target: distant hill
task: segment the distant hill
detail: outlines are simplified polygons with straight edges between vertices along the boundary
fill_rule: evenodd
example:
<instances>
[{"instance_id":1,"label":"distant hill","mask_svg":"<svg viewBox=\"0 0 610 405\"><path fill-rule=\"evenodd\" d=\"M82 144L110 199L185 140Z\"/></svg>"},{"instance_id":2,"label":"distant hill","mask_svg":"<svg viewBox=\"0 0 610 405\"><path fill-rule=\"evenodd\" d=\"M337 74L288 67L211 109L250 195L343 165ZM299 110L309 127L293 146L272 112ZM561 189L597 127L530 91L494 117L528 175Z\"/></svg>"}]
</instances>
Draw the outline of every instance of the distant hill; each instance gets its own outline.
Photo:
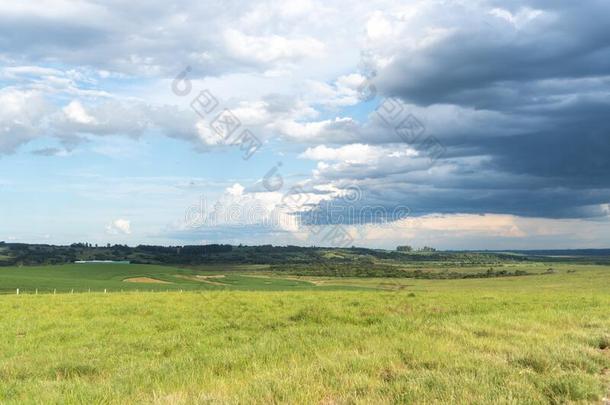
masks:
<instances>
[{"instance_id":1,"label":"distant hill","mask_svg":"<svg viewBox=\"0 0 610 405\"><path fill-rule=\"evenodd\" d=\"M610 256L610 249L553 249L549 250L504 250L498 252L505 253L514 253L526 255L545 256L580 256L584 257L589 256L593 257L600 256Z\"/></svg>"},{"instance_id":2,"label":"distant hill","mask_svg":"<svg viewBox=\"0 0 610 405\"><path fill-rule=\"evenodd\" d=\"M29 244L0 242L0 266L21 265L65 264L77 261L128 261L135 264L193 265L214 264L294 264L298 265L319 264L357 264L363 266L370 264L401 264L432 263L461 266L494 264L529 261L545 261L562 260L600 263L610 261L610 249L546 250L462 251L423 251L409 252L362 248L358 247L344 248L281 246L266 245L254 246L220 244L173 246L162 246L140 245L133 247L122 245L93 246L86 243L77 243L66 246L58 246L42 244Z\"/></svg>"}]
</instances>

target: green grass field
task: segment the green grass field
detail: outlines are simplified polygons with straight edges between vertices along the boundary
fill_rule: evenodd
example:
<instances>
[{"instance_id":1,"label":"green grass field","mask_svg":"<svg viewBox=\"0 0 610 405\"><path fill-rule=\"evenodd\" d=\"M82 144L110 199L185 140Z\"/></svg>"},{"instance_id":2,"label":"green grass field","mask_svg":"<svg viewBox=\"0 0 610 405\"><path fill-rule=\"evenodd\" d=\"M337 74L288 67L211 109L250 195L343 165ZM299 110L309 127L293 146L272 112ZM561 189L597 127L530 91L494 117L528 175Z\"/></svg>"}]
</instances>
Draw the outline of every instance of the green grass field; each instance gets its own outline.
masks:
<instances>
[{"instance_id":1,"label":"green grass field","mask_svg":"<svg viewBox=\"0 0 610 405\"><path fill-rule=\"evenodd\" d=\"M391 289L400 283L399 279L350 278L297 276L268 271L269 266L259 265L210 265L185 268L152 265L96 264L68 264L66 265L10 267L0 267L0 294L15 294L17 289L23 294L41 293L92 292L151 291L236 290L258 290L271 291L276 290L373 289ZM541 274L550 267L543 263L527 263L502 266L508 271L522 270L532 274ZM451 267L447 270L463 274L483 273L489 266ZM578 268L578 266L553 264L553 268L565 272ZM422 269L432 274L440 271L437 267L429 266Z\"/></svg>"},{"instance_id":2,"label":"green grass field","mask_svg":"<svg viewBox=\"0 0 610 405\"><path fill-rule=\"evenodd\" d=\"M570 266L550 275L465 280L355 279L310 278L311 283L303 280L273 280L263 277L236 278L232 288L290 289L307 288L303 291L231 291L212 284L196 287L199 291L171 292L149 292L13 295L0 296L0 403L308 403L321 404L369 403L600 403L610 388L610 268L597 266ZM53 282L62 289L124 284L125 273L176 282L177 270L191 276L190 270L157 267L103 268L61 266L52 268L18 268L0 270L1 287L10 289L27 281L30 289L41 283L51 270ZM361 291L325 291L320 288L337 289L337 285L363 287ZM86 282L71 284L72 277L83 280L82 272L87 272ZM238 277L235 270L225 276Z\"/></svg>"},{"instance_id":3,"label":"green grass field","mask_svg":"<svg viewBox=\"0 0 610 405\"><path fill-rule=\"evenodd\" d=\"M65 265L32 267L0 267L0 294L15 294L17 289L23 294L58 292L97 292L146 291L164 291L223 290L227 289L238 290L262 290L266 291L281 290L330 289L325 286L318 286L310 281L279 277L269 278L253 277L251 273L262 266L207 266L197 269L188 269L163 266L108 264L69 264ZM354 289L349 286L338 286L331 289ZM134 279L138 282L129 282Z\"/></svg>"}]
</instances>

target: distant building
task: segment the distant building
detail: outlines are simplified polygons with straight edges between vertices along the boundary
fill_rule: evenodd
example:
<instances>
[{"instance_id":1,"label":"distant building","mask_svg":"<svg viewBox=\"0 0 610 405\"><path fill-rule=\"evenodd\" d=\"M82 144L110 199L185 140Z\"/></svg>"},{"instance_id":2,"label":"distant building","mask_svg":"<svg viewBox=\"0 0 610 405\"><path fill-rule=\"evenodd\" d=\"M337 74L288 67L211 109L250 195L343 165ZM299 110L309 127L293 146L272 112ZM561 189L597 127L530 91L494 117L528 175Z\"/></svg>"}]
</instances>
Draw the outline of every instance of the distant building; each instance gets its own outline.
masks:
<instances>
[{"instance_id":1,"label":"distant building","mask_svg":"<svg viewBox=\"0 0 610 405\"><path fill-rule=\"evenodd\" d=\"M76 264L130 264L130 261L123 261L103 260L80 260L73 262Z\"/></svg>"}]
</instances>

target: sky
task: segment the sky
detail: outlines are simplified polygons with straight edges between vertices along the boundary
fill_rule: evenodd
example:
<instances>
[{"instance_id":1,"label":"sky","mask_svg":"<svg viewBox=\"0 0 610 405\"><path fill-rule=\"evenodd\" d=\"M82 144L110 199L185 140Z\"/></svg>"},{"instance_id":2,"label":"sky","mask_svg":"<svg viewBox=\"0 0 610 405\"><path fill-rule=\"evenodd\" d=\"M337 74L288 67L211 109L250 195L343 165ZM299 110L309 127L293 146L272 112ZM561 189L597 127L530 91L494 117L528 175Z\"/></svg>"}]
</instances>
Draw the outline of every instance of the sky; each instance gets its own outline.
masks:
<instances>
[{"instance_id":1,"label":"sky","mask_svg":"<svg viewBox=\"0 0 610 405\"><path fill-rule=\"evenodd\" d=\"M172 245L211 243L340 246L392 248L398 245L433 246L442 249L608 248L610 225L610 4L607 0L569 1L529 0L359 1L328 0L139 2L80 0L0 1L0 241L61 244L73 242Z\"/></svg>"}]
</instances>

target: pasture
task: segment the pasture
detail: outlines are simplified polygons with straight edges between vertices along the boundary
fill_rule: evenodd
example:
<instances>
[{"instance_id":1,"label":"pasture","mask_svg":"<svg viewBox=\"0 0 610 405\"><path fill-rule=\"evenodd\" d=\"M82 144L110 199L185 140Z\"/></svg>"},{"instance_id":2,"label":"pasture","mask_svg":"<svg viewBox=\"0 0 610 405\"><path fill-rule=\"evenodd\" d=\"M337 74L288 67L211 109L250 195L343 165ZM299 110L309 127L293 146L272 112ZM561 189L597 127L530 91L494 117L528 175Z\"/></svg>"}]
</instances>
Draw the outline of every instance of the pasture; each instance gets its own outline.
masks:
<instances>
[{"instance_id":1,"label":"pasture","mask_svg":"<svg viewBox=\"0 0 610 405\"><path fill-rule=\"evenodd\" d=\"M110 264L69 264L65 265L46 266L0 267L0 294L15 294L18 288L21 294L45 293L91 292L164 291L186 291L231 289L236 290L263 290L267 291L280 290L325 289L305 280L255 277L245 273L258 269L262 266L206 266L204 271L167 266ZM340 285L340 289L350 289Z\"/></svg>"},{"instance_id":2,"label":"pasture","mask_svg":"<svg viewBox=\"0 0 610 405\"><path fill-rule=\"evenodd\" d=\"M288 279L273 282L306 283L303 291L300 284L284 286L283 291L239 291L206 283L190 291L71 294L7 295L0 297L0 397L2 403L257 403L341 404L346 403L600 403L610 388L610 268L601 266L562 267L554 274L503 278L446 280L312 278L308 281ZM149 277L176 283L193 270L134 267L126 277ZM109 268L94 271L85 283L71 285L67 272L62 288L83 287L90 282L128 284L123 270ZM271 289L283 290L266 277L247 277ZM0 268L2 286L19 281L16 277L5 277ZM22 280L33 280L43 272L35 270ZM58 272L84 271L68 265ZM337 284L362 290L340 291ZM232 288L251 289L236 282Z\"/></svg>"}]
</instances>

